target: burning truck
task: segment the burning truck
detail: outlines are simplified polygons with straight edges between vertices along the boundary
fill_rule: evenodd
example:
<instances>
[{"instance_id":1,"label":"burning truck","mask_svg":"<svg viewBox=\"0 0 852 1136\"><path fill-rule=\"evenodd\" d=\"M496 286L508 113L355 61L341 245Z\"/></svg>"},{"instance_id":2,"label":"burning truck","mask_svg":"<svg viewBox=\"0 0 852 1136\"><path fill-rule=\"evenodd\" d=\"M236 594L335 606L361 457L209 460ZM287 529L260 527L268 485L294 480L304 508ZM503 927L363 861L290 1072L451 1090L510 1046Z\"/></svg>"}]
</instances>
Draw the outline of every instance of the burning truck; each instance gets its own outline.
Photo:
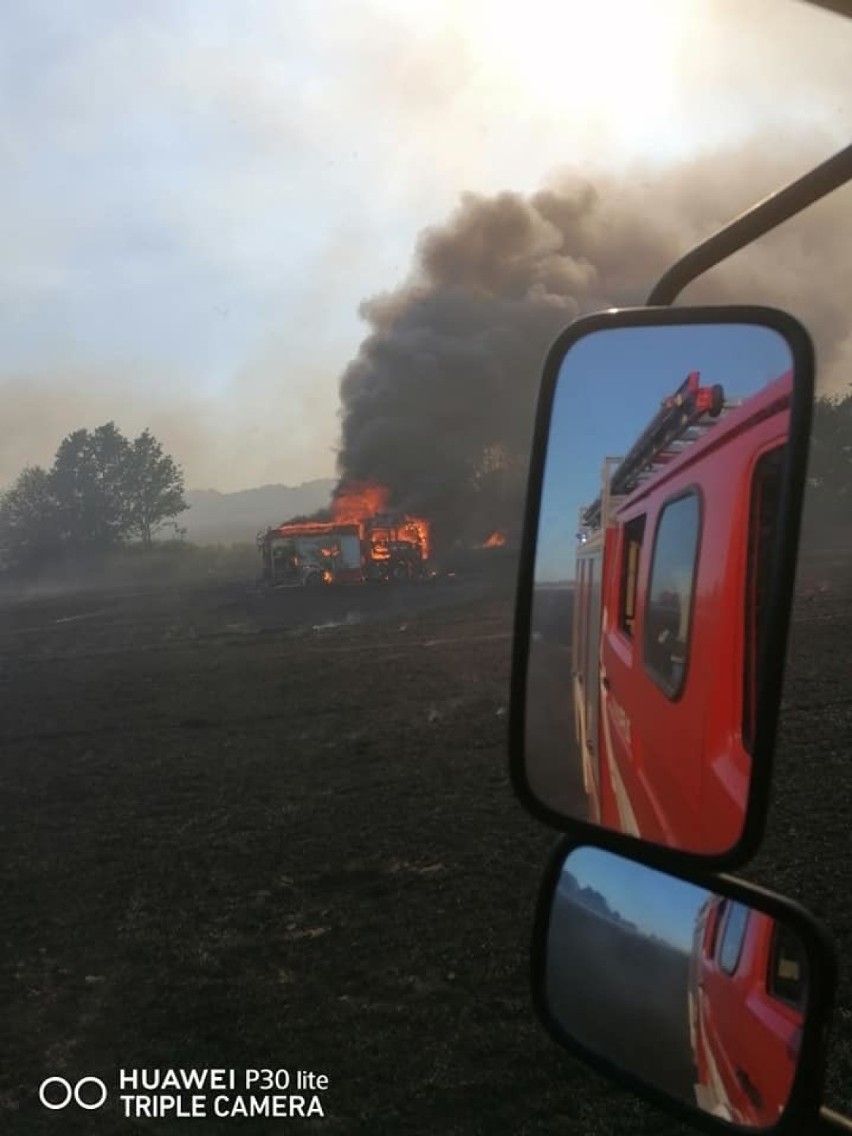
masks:
<instances>
[{"instance_id":1,"label":"burning truck","mask_svg":"<svg viewBox=\"0 0 852 1136\"><path fill-rule=\"evenodd\" d=\"M271 586L317 586L335 584L413 580L427 576L430 551L430 525L425 519L387 510L388 491L381 486L355 486L339 490L332 503L330 519L311 518L286 522L258 535L257 542L261 554L263 579Z\"/></svg>"}]
</instances>

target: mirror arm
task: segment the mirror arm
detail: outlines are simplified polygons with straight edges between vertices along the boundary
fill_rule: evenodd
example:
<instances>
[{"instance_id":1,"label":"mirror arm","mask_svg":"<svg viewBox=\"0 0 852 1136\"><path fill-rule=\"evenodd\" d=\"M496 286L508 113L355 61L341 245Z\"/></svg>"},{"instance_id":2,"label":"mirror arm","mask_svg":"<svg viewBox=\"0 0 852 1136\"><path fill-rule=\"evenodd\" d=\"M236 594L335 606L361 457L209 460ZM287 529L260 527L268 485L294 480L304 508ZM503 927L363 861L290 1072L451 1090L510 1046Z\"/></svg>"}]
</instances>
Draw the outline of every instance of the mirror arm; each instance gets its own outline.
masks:
<instances>
[{"instance_id":1,"label":"mirror arm","mask_svg":"<svg viewBox=\"0 0 852 1136\"><path fill-rule=\"evenodd\" d=\"M816 1133L852 1133L852 1119L851 1119L824 1106L820 1108L818 1121L816 1129Z\"/></svg>"},{"instance_id":2,"label":"mirror arm","mask_svg":"<svg viewBox=\"0 0 852 1136\"><path fill-rule=\"evenodd\" d=\"M687 253L660 277L646 301L647 306L669 306L686 286L712 267L852 179L852 146L851 144L789 185L764 199Z\"/></svg>"}]
</instances>

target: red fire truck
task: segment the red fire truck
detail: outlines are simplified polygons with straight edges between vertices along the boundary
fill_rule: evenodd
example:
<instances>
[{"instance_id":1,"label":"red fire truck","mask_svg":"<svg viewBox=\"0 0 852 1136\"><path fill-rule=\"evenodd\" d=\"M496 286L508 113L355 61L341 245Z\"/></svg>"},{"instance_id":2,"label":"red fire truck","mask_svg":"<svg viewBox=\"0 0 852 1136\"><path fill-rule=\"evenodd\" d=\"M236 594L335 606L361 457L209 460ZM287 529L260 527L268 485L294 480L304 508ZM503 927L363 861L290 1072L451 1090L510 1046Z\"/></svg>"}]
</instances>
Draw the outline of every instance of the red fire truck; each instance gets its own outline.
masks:
<instances>
[{"instance_id":1,"label":"red fire truck","mask_svg":"<svg viewBox=\"0 0 852 1136\"><path fill-rule=\"evenodd\" d=\"M600 496L581 512L576 570L572 670L575 725L591 819L622 832L691 851L720 853L740 839L746 809L765 606L784 449L788 436L792 373L786 373L746 400L733 400L720 385L703 386L696 371L661 406L625 457L605 459Z\"/></svg>"},{"instance_id":2,"label":"red fire truck","mask_svg":"<svg viewBox=\"0 0 852 1136\"><path fill-rule=\"evenodd\" d=\"M793 930L769 916L724 897L712 895L701 907L696 921L690 965L689 1000L690 1035L696 1071L696 1103L705 1111L745 1126L765 1128L775 1125L788 1102L796 1069L808 994L807 956L800 939Z\"/></svg>"}]
</instances>

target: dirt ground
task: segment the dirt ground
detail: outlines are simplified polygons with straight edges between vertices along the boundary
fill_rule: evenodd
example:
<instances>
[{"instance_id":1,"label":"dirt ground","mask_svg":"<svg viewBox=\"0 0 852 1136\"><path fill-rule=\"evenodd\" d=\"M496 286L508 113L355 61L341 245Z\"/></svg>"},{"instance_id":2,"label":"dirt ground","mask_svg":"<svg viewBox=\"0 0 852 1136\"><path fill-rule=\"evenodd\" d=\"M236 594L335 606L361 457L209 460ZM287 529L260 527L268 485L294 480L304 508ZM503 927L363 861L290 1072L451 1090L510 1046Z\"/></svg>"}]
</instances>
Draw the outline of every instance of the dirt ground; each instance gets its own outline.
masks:
<instances>
[{"instance_id":1,"label":"dirt ground","mask_svg":"<svg viewBox=\"0 0 852 1136\"><path fill-rule=\"evenodd\" d=\"M120 1069L214 1068L302 1070L328 1076L321 1119L242 1119L235 1130L265 1133L293 1127L335 1133L673 1133L686 1130L589 1071L552 1044L533 1015L528 990L528 942L538 880L555 836L528 817L513 798L507 775L506 737L512 606L509 587L457 582L417 588L261 592L246 581L134 592L39 597L0 608L0 862L2 869L0 980L0 1129L11 1134L231 1132L234 1119L127 1119L113 1091ZM778 756L777 785L765 847L746 875L800 900L825 919L837 938L843 978L825 1097L831 1107L852 1110L852 1030L850 840L852 705L848 667L852 604L828 596L802 601L797 610ZM47 1076L101 1076L112 1092L101 1111L43 1109L36 1092Z\"/></svg>"}]
</instances>

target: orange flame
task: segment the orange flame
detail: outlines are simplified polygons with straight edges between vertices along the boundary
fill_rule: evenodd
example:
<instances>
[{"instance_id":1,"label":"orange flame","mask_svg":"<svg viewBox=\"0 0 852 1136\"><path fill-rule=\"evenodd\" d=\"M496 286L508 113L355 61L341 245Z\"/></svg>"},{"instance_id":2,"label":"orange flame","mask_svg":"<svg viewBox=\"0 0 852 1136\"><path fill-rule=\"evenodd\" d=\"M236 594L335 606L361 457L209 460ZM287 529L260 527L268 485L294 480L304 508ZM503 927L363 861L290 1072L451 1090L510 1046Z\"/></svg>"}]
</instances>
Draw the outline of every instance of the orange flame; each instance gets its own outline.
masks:
<instances>
[{"instance_id":1,"label":"orange flame","mask_svg":"<svg viewBox=\"0 0 852 1136\"><path fill-rule=\"evenodd\" d=\"M495 548L504 546L507 541L506 534L500 531L496 531L491 534L481 547L486 548Z\"/></svg>"},{"instance_id":2,"label":"orange flame","mask_svg":"<svg viewBox=\"0 0 852 1136\"><path fill-rule=\"evenodd\" d=\"M387 488L376 484L366 483L353 483L342 487L332 502L332 513L336 523L359 523L371 516L385 511L389 495Z\"/></svg>"},{"instance_id":3,"label":"orange flame","mask_svg":"<svg viewBox=\"0 0 852 1136\"><path fill-rule=\"evenodd\" d=\"M425 519L406 515L398 518L394 518L390 523L370 526L370 534L371 554L375 560L386 560L390 558L390 544L396 542L404 542L420 547L424 561L430 555L430 525Z\"/></svg>"},{"instance_id":4,"label":"orange flame","mask_svg":"<svg viewBox=\"0 0 852 1136\"><path fill-rule=\"evenodd\" d=\"M284 523L275 527L274 534L284 537L288 536L295 537L317 537L327 535L339 529L340 525L334 522L322 522L309 521L305 522L296 522Z\"/></svg>"}]
</instances>

